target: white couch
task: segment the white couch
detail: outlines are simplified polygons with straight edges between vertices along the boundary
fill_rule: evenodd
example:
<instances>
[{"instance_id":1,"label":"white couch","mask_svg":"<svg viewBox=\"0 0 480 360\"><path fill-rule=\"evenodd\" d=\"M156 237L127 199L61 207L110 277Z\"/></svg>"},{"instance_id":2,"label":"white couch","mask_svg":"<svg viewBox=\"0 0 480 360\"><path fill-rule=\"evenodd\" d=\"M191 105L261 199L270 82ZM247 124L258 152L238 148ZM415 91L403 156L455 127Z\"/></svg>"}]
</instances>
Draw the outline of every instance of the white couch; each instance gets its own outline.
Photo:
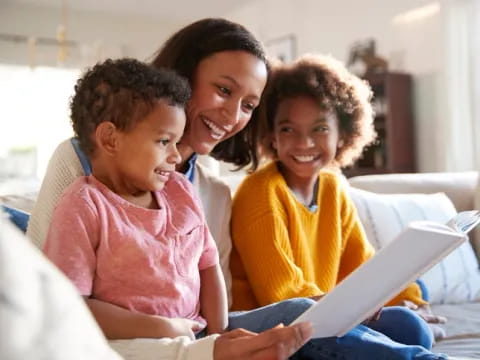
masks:
<instances>
[{"instance_id":1,"label":"white couch","mask_svg":"<svg viewBox=\"0 0 480 360\"><path fill-rule=\"evenodd\" d=\"M474 200L478 191L478 172L462 172L460 173L443 173L397 174L361 176L348 179L351 189L352 195L368 235L373 222L381 236L398 226L395 222L400 217L406 217L413 220L428 218L432 220L439 220L439 216L448 218L450 209L445 209L450 206L441 195L421 195L419 194L445 193L455 206L458 211L474 209ZM439 287L450 292L447 296L437 296L431 301L433 310L437 314L446 316L449 321L443 325L447 335L434 346L434 350L457 358L480 359L480 271L478 267L480 256L480 232L477 228L476 237L471 235L471 241L477 251L475 254L468 245L461 253L451 255L451 259L441 266L437 265L437 272L441 278L436 278L434 274L427 278L429 290L438 291L432 288ZM381 211L382 215L368 219L365 215L365 205L372 207L369 212ZM392 208L395 219L389 222L388 207ZM420 210L416 216L411 206L413 203ZM460 256L460 261L455 262L455 255ZM461 275L455 279L453 273L457 272ZM457 282L454 284L446 284L447 281ZM379 224L379 217L385 222ZM386 195L395 193L404 195ZM470 268L465 273L467 264ZM473 254L469 259L464 257Z\"/></svg>"},{"instance_id":2,"label":"white couch","mask_svg":"<svg viewBox=\"0 0 480 360\"><path fill-rule=\"evenodd\" d=\"M382 237L394 236L400 228L397 220L403 216L413 220L419 216L441 221L443 217L448 218L453 209L450 199L458 210L472 209L479 175L475 172L466 173L402 174L363 176L348 179L351 186L350 190L359 211L360 216L368 234L375 230L375 236ZM460 265L455 259L443 265L442 269L429 278L427 282L434 297L441 300L433 302L434 313L447 316L449 320L444 326L447 336L435 345L434 350L448 354L453 359L480 359L480 274L477 263L479 256L465 260L465 253L460 253L462 262ZM160 345L159 341L146 339L111 343L126 359L152 359L152 352ZM441 282L451 281L451 275L461 267L464 271L466 262L470 264L470 273L462 273L462 279L452 279L461 284L451 289ZM224 178L233 191L243 176L237 174ZM365 216L367 207L369 214L377 212L382 216ZM438 192L445 193L448 197L441 195L423 195ZM477 236L477 249L480 250L480 236ZM12 198L4 197L4 202L11 202ZM462 297L468 296L470 301L462 301ZM466 282L470 293L466 295ZM448 297L441 293L447 289ZM420 212L411 211L415 206ZM388 215L394 220L388 222ZM472 260L476 268L472 270ZM389 195L395 193L403 195ZM437 277L440 273L441 279Z\"/></svg>"}]
</instances>

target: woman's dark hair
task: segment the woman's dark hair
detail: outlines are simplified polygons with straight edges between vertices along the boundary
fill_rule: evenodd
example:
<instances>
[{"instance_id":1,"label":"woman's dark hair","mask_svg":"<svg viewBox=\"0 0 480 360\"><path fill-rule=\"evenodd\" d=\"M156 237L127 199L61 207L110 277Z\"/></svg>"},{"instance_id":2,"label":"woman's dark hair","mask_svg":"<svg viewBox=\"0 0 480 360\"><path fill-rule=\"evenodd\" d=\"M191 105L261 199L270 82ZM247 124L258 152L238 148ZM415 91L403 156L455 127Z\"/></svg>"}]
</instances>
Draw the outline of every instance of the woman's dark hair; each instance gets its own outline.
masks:
<instances>
[{"instance_id":1,"label":"woman's dark hair","mask_svg":"<svg viewBox=\"0 0 480 360\"><path fill-rule=\"evenodd\" d=\"M278 65L272 72L260 106L262 113L261 119L258 123L257 138L257 157L276 158L275 152L271 145L271 135L276 127L274 122L279 105L283 100L297 97L306 96L312 98L319 106L327 111L332 111L337 118L342 144L337 151L335 158L336 165L343 167L352 164L361 154L365 146L373 142L376 136L373 124L373 112L371 103L372 91L367 83L351 73L337 60L329 56L315 55L305 55L289 65Z\"/></svg>"},{"instance_id":2,"label":"woman's dark hair","mask_svg":"<svg viewBox=\"0 0 480 360\"><path fill-rule=\"evenodd\" d=\"M112 122L118 129L129 130L139 121L149 114L157 100L164 99L172 106L185 107L186 102L190 99L191 91L188 81L170 69L156 69L135 59L125 59L113 60L109 59L90 68L78 80L75 86L75 91L70 104L72 126L81 147L89 156L94 155L95 145L92 136L99 124L106 121Z\"/></svg>"},{"instance_id":3,"label":"woman's dark hair","mask_svg":"<svg viewBox=\"0 0 480 360\"><path fill-rule=\"evenodd\" d=\"M207 18L193 23L183 28L168 39L155 55L151 63L155 67L164 67L172 69L189 80L192 85L197 67L202 60L216 53L226 51L245 51L255 56L266 64L268 71L268 64L265 51L262 44L242 25L220 18ZM210 155L217 159L229 162L242 167L255 160L253 137L252 132L253 122L257 121L257 115L255 110L251 119L245 128L232 137L222 142L215 147Z\"/></svg>"}]
</instances>

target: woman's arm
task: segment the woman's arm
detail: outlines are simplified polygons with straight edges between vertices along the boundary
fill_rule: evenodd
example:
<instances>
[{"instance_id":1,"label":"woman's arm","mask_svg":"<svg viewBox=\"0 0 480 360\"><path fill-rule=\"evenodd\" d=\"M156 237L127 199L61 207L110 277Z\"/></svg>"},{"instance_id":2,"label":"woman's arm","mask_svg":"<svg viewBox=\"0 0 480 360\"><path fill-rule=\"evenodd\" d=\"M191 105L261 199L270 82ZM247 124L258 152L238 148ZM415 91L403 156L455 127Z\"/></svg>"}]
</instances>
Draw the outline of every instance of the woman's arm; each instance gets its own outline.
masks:
<instances>
[{"instance_id":1,"label":"woman's arm","mask_svg":"<svg viewBox=\"0 0 480 360\"><path fill-rule=\"evenodd\" d=\"M39 249L43 247L51 221L53 212L64 190L79 177L84 175L81 164L69 139L59 144L49 161L45 176L44 176L41 187L29 220L27 231L27 235Z\"/></svg>"},{"instance_id":2,"label":"woman's arm","mask_svg":"<svg viewBox=\"0 0 480 360\"><path fill-rule=\"evenodd\" d=\"M189 319L175 318L170 318L133 312L113 304L90 298L86 298L85 300L89 308L103 332L108 339L156 338L164 338L162 337L174 338L178 336L186 336L191 339L195 339L195 332L201 330L202 325L195 321Z\"/></svg>"},{"instance_id":3,"label":"woman's arm","mask_svg":"<svg viewBox=\"0 0 480 360\"><path fill-rule=\"evenodd\" d=\"M222 271L218 264L200 271L201 286L200 295L200 307L202 315L207 321L207 328L208 334L217 333L223 333L226 329L228 325L228 312L226 291Z\"/></svg>"}]
</instances>

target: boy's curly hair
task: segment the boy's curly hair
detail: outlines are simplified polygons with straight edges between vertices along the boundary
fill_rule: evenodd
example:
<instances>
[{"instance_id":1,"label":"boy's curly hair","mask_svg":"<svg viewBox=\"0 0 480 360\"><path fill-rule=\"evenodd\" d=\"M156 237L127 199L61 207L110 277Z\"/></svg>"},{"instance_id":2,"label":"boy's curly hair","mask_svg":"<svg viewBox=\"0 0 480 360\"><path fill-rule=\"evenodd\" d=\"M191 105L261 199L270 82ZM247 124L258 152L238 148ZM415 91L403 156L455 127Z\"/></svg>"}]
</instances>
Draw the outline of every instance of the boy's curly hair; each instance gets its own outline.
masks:
<instances>
[{"instance_id":1,"label":"boy's curly hair","mask_svg":"<svg viewBox=\"0 0 480 360\"><path fill-rule=\"evenodd\" d=\"M164 99L168 101L169 105L184 107L191 95L191 90L188 81L170 69L156 69L137 60L125 58L116 60L109 59L92 67L78 80L75 86L75 91L70 104L72 126L82 149L87 155L92 156L95 149L95 144L92 137L98 125L103 122L110 121L120 130L130 130L139 121L149 114L157 100Z\"/></svg>"},{"instance_id":2,"label":"boy's curly hair","mask_svg":"<svg viewBox=\"0 0 480 360\"><path fill-rule=\"evenodd\" d=\"M365 146L373 142L376 136L373 124L374 117L371 103L372 91L367 83L349 72L342 63L330 56L308 54L301 57L290 65L278 64L274 67L262 100L262 118L257 134L257 138L260 145L257 151L258 157L275 158L275 153L271 146L270 135L274 129L274 121L279 104L283 100L300 96L307 96L312 98L323 108L328 111L333 111L338 120L340 134L343 144L337 151L334 165L342 167L352 164L361 154Z\"/></svg>"}]
</instances>

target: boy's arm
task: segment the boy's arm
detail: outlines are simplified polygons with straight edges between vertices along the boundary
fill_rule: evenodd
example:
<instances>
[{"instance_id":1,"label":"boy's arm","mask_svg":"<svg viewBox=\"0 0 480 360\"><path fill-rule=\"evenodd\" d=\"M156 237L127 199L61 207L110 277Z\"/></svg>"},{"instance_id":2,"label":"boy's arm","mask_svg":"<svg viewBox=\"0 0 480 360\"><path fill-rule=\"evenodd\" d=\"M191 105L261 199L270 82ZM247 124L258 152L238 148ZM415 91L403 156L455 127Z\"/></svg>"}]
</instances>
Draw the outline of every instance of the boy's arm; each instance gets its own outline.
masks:
<instances>
[{"instance_id":1,"label":"boy's arm","mask_svg":"<svg viewBox=\"0 0 480 360\"><path fill-rule=\"evenodd\" d=\"M195 321L189 319L175 318L171 318L134 312L110 303L86 297L85 301L100 327L108 339L156 338L160 338L165 337L174 338L178 336L187 336L192 340L196 339L194 333L202 329L202 325Z\"/></svg>"},{"instance_id":2,"label":"boy's arm","mask_svg":"<svg viewBox=\"0 0 480 360\"><path fill-rule=\"evenodd\" d=\"M201 283L200 292L200 307L202 315L207 320L207 330L208 334L218 333L222 333L227 329L228 323L228 310L226 288L221 269L219 264L216 264L200 271L200 279Z\"/></svg>"}]
</instances>

